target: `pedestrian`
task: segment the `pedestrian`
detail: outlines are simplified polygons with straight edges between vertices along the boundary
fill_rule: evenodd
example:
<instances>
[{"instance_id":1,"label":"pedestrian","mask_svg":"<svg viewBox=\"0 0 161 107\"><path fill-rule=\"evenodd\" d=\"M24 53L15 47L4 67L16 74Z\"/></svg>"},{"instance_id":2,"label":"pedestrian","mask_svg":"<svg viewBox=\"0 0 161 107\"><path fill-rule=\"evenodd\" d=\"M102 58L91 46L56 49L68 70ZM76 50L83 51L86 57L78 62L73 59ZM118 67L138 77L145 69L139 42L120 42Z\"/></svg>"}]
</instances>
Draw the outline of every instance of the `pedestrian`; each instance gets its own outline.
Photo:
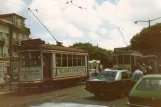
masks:
<instances>
[{"instance_id":1,"label":"pedestrian","mask_svg":"<svg viewBox=\"0 0 161 107\"><path fill-rule=\"evenodd\" d=\"M8 85L10 81L10 77L9 74L5 73L4 77L5 85Z\"/></svg>"},{"instance_id":2,"label":"pedestrian","mask_svg":"<svg viewBox=\"0 0 161 107\"><path fill-rule=\"evenodd\" d=\"M139 64L140 68L141 71L145 74L147 74L147 69L146 68L147 66L143 63L142 59Z\"/></svg>"},{"instance_id":3,"label":"pedestrian","mask_svg":"<svg viewBox=\"0 0 161 107\"><path fill-rule=\"evenodd\" d=\"M131 80L133 83L134 85L144 74L141 70L139 62L135 67L135 71L133 72Z\"/></svg>"},{"instance_id":4,"label":"pedestrian","mask_svg":"<svg viewBox=\"0 0 161 107\"><path fill-rule=\"evenodd\" d=\"M2 75L0 75L0 90L3 90L4 88L5 83L4 79Z\"/></svg>"}]
</instances>

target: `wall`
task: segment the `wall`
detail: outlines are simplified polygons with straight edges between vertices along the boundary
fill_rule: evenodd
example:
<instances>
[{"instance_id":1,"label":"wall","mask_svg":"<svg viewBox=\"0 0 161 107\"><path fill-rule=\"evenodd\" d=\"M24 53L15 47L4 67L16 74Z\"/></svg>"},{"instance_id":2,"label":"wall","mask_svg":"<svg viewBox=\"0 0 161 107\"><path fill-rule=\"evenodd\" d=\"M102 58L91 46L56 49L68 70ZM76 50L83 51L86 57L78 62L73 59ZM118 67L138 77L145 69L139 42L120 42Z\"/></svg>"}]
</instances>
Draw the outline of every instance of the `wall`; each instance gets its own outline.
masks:
<instances>
[{"instance_id":1,"label":"wall","mask_svg":"<svg viewBox=\"0 0 161 107\"><path fill-rule=\"evenodd\" d=\"M3 46L3 56L4 54L6 55L2 57L8 57L8 53L9 39L9 27L2 25L0 25L0 32L2 32L2 37L1 35L0 40L5 40L5 44Z\"/></svg>"}]
</instances>

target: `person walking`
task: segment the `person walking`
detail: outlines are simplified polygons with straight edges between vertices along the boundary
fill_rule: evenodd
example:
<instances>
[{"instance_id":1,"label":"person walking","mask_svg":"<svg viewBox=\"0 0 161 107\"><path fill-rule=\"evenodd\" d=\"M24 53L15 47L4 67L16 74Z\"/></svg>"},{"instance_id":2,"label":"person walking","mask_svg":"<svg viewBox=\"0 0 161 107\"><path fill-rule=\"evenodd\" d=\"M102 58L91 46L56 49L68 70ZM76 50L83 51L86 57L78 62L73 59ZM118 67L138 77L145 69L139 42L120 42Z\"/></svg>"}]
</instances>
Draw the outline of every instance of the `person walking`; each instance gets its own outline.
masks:
<instances>
[{"instance_id":1,"label":"person walking","mask_svg":"<svg viewBox=\"0 0 161 107\"><path fill-rule=\"evenodd\" d=\"M131 80L133 83L134 85L144 74L142 70L141 72L140 64L138 63L135 67L135 71L133 72Z\"/></svg>"},{"instance_id":2,"label":"person walking","mask_svg":"<svg viewBox=\"0 0 161 107\"><path fill-rule=\"evenodd\" d=\"M4 76L5 84L6 85L8 85L10 81L10 77L6 72Z\"/></svg>"},{"instance_id":3,"label":"person walking","mask_svg":"<svg viewBox=\"0 0 161 107\"><path fill-rule=\"evenodd\" d=\"M3 77L0 73L0 90L3 90L5 85L5 82Z\"/></svg>"}]
</instances>

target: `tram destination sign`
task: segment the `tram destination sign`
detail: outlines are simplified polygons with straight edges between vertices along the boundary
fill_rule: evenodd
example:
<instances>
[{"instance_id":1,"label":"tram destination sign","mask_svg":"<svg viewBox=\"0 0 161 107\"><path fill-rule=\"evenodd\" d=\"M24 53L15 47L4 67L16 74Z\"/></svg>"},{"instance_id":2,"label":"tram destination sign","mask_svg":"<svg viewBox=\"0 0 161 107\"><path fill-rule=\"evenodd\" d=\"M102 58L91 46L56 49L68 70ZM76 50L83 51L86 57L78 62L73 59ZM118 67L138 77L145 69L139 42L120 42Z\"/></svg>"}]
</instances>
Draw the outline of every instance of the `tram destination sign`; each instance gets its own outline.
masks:
<instances>
[{"instance_id":1,"label":"tram destination sign","mask_svg":"<svg viewBox=\"0 0 161 107\"><path fill-rule=\"evenodd\" d=\"M42 74L41 67L37 66L39 67L24 67L20 68L20 70L19 77L21 78L19 78L21 82L22 81L27 81L40 80L42 78Z\"/></svg>"},{"instance_id":2,"label":"tram destination sign","mask_svg":"<svg viewBox=\"0 0 161 107\"><path fill-rule=\"evenodd\" d=\"M57 78L58 77L63 77L74 76L78 76L87 75L87 72L86 67L81 68L79 67L77 68L55 68L54 70L54 74L53 72L54 76L55 77Z\"/></svg>"}]
</instances>

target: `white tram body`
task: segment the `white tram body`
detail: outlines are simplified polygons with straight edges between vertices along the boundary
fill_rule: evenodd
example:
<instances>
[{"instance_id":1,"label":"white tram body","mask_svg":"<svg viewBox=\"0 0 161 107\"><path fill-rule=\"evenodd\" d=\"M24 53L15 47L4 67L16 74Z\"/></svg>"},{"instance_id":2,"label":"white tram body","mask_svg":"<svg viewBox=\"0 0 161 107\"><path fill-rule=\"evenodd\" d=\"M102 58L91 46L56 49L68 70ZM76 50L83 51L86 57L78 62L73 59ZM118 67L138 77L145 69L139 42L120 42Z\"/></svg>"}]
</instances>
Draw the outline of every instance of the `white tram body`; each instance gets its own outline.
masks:
<instances>
[{"instance_id":1,"label":"white tram body","mask_svg":"<svg viewBox=\"0 0 161 107\"><path fill-rule=\"evenodd\" d=\"M113 56L113 68L123 68L128 70L130 70L128 71L132 73L134 70L133 69L136 63L143 60L143 55L141 53L134 51L126 50L128 51L122 50L118 50L120 51L114 51Z\"/></svg>"},{"instance_id":2,"label":"white tram body","mask_svg":"<svg viewBox=\"0 0 161 107\"><path fill-rule=\"evenodd\" d=\"M22 45L19 49L20 60L19 71L19 82L18 86L20 87L29 86L35 85L34 86L42 87L44 85L53 85L57 84L61 82L66 82L70 83L73 82L77 82L88 79L89 75L88 70L88 53L83 50L61 46L51 45L45 44L45 42L39 39L34 39L36 40L30 40L22 41Z\"/></svg>"}]
</instances>

